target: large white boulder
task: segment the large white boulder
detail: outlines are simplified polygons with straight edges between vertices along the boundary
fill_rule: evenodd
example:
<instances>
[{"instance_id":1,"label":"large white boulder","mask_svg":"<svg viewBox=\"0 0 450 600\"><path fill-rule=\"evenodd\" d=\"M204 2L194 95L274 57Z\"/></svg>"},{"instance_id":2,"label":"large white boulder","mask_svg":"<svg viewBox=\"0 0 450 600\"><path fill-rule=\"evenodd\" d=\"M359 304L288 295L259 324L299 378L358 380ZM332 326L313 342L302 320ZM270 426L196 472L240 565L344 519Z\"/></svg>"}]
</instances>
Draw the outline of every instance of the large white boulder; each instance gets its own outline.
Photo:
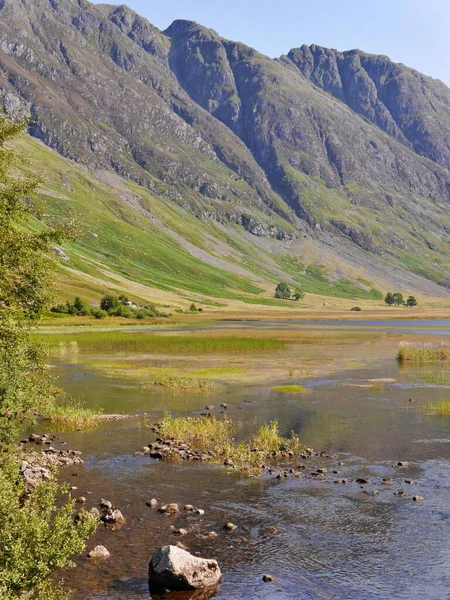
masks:
<instances>
[{"instance_id":1,"label":"large white boulder","mask_svg":"<svg viewBox=\"0 0 450 600\"><path fill-rule=\"evenodd\" d=\"M166 546L156 550L153 554L149 566L149 579L150 585L166 588L170 590L190 590L215 586L219 583L221 576L221 572L218 564L216 560L199 558L180 548L175 546Z\"/></svg>"}]
</instances>

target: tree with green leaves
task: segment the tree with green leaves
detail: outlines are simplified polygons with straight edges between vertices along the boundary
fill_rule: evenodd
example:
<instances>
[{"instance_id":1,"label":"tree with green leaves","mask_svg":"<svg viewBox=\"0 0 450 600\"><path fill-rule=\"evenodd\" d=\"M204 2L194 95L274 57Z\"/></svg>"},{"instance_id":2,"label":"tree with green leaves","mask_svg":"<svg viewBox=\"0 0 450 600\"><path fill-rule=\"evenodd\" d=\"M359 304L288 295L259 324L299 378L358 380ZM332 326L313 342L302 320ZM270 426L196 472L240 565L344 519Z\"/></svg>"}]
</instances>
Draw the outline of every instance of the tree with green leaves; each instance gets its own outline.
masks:
<instances>
[{"instance_id":1,"label":"tree with green leaves","mask_svg":"<svg viewBox=\"0 0 450 600\"><path fill-rule=\"evenodd\" d=\"M399 306L404 304L404 299L403 294L402 294L399 292L395 292L393 295L393 303Z\"/></svg>"},{"instance_id":2,"label":"tree with green leaves","mask_svg":"<svg viewBox=\"0 0 450 600\"><path fill-rule=\"evenodd\" d=\"M305 293L300 287L296 287L294 291L294 292L293 296L296 301L298 301L304 298L305 297Z\"/></svg>"},{"instance_id":3,"label":"tree with green leaves","mask_svg":"<svg viewBox=\"0 0 450 600\"><path fill-rule=\"evenodd\" d=\"M288 285L284 282L280 282L276 287L275 292L275 297L279 299L289 299L291 296L291 291Z\"/></svg>"},{"instance_id":4,"label":"tree with green leaves","mask_svg":"<svg viewBox=\"0 0 450 600\"><path fill-rule=\"evenodd\" d=\"M105 311L108 312L113 311L118 309L121 303L118 297L114 295L106 294L108 295L103 296L100 303L100 308Z\"/></svg>"},{"instance_id":5,"label":"tree with green leaves","mask_svg":"<svg viewBox=\"0 0 450 600\"><path fill-rule=\"evenodd\" d=\"M36 410L42 411L53 404L58 393L47 371L41 350L31 336L31 326L36 324L49 299L49 291L56 261L51 251L53 243L59 244L71 229L70 225L62 227L42 227L38 232L26 227L31 216L39 216L33 196L38 181L13 175L20 164L16 152L5 145L22 131L24 124L11 122L0 115L0 598L10 600L21 598L25 595L43 600L53 600L64 597L61 589L53 584L50 577L54 569L67 565L70 555L83 551L86 538L96 529L97 519L95 515L84 511L76 524L73 519L74 504L71 499L60 502L61 493L68 491L52 481L38 484L35 489L26 489L20 473L21 455L14 443L21 428L34 420Z\"/></svg>"},{"instance_id":6,"label":"tree with green leaves","mask_svg":"<svg viewBox=\"0 0 450 600\"><path fill-rule=\"evenodd\" d=\"M392 292L388 292L385 297L384 302L389 306L393 305L394 303L394 295Z\"/></svg>"},{"instance_id":7,"label":"tree with green leaves","mask_svg":"<svg viewBox=\"0 0 450 600\"><path fill-rule=\"evenodd\" d=\"M417 301L415 297L411 295L411 296L408 297L406 301L406 306L410 307L414 307L417 306Z\"/></svg>"}]
</instances>

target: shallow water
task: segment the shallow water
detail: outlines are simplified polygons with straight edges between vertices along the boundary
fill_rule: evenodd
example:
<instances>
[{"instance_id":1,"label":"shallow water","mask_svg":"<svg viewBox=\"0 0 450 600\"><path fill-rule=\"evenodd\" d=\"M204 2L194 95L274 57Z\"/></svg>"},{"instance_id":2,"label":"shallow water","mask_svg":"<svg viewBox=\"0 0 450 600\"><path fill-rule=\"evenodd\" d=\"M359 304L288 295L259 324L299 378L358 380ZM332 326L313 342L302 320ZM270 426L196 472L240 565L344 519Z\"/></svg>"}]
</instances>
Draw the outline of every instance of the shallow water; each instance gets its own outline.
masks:
<instances>
[{"instance_id":1,"label":"shallow water","mask_svg":"<svg viewBox=\"0 0 450 600\"><path fill-rule=\"evenodd\" d=\"M186 463L165 463L132 454L154 438L139 417L105 424L95 433L63 434L70 447L83 450L85 466L67 468L63 474L78 490L73 494L87 495L89 506L96 506L101 496L119 505L127 520L122 530L113 532L101 528L88 545L105 544L112 557L102 564L80 558L77 569L64 573L75 600L148 600L146 576L149 557L156 547L179 541L170 531L170 525L190 529L182 541L193 552L218 559L223 573L223 583L215 598L221 600L413 599L442 600L450 598L450 420L425 414L426 403L450 393L449 387L414 383L414 368L408 367L408 382L393 359L374 360L372 367L334 374L332 378L288 382L306 384L308 391L302 394L286 394L272 391L268 385L224 388L210 396L141 391L130 387L128 382L108 379L89 370L89 358L79 355L73 364L58 363L55 370L69 394L107 412L148 413L150 421L156 420L168 409L180 415L202 410L206 404L227 402L230 416L239 423L239 436L246 436L263 423L277 418L283 433L294 430L307 445L336 454L334 459L319 458L305 461L307 477L300 479L266 477L252 480L226 471L225 467ZM183 514L171 520L146 507L144 502L153 497L162 502L190 503L207 511L203 517ZM375 378L394 378L402 383L381 385L376 388L355 387ZM319 466L328 468L329 474L321 481L308 475ZM226 535L221 528L230 520L239 526L235 533ZM261 579L264 572L277 576L277 583L265 584ZM411 467L399 469L391 467L398 461L411 461ZM361 487L353 479L369 476L371 484ZM216 530L218 538L204 540L203 535ZM392 477L393 485L381 485L382 477ZM350 479L347 485L333 483L336 478ZM413 494L425 497L421 503L412 502ZM277 527L276 534L265 530L267 524ZM401 489L408 493L404 498L395 494Z\"/></svg>"}]
</instances>

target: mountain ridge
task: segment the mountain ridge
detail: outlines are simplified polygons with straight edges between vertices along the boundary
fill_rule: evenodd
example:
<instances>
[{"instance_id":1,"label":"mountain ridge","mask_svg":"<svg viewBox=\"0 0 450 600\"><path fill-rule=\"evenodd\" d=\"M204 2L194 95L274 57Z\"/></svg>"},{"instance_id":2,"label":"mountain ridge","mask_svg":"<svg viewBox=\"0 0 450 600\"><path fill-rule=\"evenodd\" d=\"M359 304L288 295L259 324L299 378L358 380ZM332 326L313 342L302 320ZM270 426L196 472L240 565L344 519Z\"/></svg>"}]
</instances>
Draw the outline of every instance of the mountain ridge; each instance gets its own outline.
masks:
<instances>
[{"instance_id":1,"label":"mountain ridge","mask_svg":"<svg viewBox=\"0 0 450 600\"><path fill-rule=\"evenodd\" d=\"M388 269L426 289L426 278L445 288L450 285L448 252L450 219L447 215L450 198L450 89L384 57L357 51L340 52L313 45L299 47L274 60L245 45L224 39L216 32L188 20L176 20L163 32L126 6L93 5L84 0L4 0L0 5L0 105L13 116L32 115L30 133L64 156L95 171L112 170L193 216L200 222L211 221L238 232L275 240L281 253L301 255L305 239L323 247L322 260L331 264L339 256L352 268ZM426 86L416 100L418 84Z\"/></svg>"}]
</instances>

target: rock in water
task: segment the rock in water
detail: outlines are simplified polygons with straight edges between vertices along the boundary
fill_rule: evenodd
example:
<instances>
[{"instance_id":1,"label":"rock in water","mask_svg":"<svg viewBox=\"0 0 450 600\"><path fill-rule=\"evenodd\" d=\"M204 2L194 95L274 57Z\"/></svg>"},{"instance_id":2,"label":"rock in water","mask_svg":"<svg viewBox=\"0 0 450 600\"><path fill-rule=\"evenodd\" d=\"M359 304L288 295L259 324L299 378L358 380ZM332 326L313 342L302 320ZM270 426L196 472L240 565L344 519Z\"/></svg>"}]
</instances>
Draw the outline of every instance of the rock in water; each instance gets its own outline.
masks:
<instances>
[{"instance_id":1,"label":"rock in water","mask_svg":"<svg viewBox=\"0 0 450 600\"><path fill-rule=\"evenodd\" d=\"M100 559L104 559L110 557L110 554L108 550L103 546L101 545L97 545L93 550L89 552L88 556L89 558Z\"/></svg>"},{"instance_id":2,"label":"rock in water","mask_svg":"<svg viewBox=\"0 0 450 600\"><path fill-rule=\"evenodd\" d=\"M189 590L216 586L219 582L221 577L221 573L217 560L199 558L180 548L175 546L166 546L156 550L153 554L149 566L149 581L150 585L164 587L170 590Z\"/></svg>"}]
</instances>

